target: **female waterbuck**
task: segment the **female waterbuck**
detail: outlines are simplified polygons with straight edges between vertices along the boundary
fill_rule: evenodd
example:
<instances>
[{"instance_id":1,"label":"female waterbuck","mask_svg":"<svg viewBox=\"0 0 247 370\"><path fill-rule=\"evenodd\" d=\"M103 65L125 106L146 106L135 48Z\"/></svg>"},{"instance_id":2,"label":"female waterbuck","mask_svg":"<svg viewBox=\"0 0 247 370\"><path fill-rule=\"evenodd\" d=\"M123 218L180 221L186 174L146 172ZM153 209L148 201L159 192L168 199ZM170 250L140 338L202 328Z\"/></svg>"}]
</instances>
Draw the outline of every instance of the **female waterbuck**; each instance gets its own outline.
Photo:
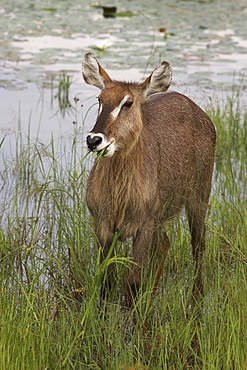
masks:
<instances>
[{"instance_id":1,"label":"female waterbuck","mask_svg":"<svg viewBox=\"0 0 247 370\"><path fill-rule=\"evenodd\" d=\"M163 61L143 83L126 83L112 80L93 55L89 53L84 56L83 71L85 82L100 89L98 117L92 130L87 137L87 145L90 150L103 155L94 165L89 176L86 195L86 202L94 220L97 240L103 251L102 260L107 256L115 234L120 232L120 241L133 238L133 264L131 264L126 285L128 294L132 298L136 296L141 283L151 264L155 271L155 279L157 285L169 247L169 240L164 230L164 222L171 219L185 207L188 217L193 255L195 262L195 273L193 291L193 298L203 295L202 262L205 246L205 219L208 206L214 162L216 135L215 127L209 117L190 99L176 92L164 93L171 83L172 73L170 65ZM110 270L108 277L108 288L114 280L114 271Z\"/></svg>"}]
</instances>

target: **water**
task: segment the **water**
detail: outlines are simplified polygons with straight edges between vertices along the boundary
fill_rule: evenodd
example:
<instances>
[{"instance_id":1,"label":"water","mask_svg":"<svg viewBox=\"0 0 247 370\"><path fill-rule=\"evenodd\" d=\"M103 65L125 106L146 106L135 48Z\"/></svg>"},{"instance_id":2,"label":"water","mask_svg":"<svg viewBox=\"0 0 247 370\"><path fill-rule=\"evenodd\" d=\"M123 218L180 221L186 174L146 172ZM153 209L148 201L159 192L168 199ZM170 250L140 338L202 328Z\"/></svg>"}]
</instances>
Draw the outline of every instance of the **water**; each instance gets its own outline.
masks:
<instances>
[{"instance_id":1,"label":"water","mask_svg":"<svg viewBox=\"0 0 247 370\"><path fill-rule=\"evenodd\" d=\"M91 6L91 1L67 0L56 2L52 5L49 1L31 1L14 0L0 3L0 55L0 102L1 106L0 139L6 137L1 149L8 152L10 147L14 142L20 124L24 132L45 142L49 141L51 134L66 137L73 129L74 122L84 126L86 131L92 127L96 112L94 107L86 117L87 110L95 103L96 89L85 84L81 76L81 62L84 54L91 50L113 78L139 80L148 75L161 59L169 61L173 68L173 83L172 88L188 95L200 105L205 106L208 97L223 96L230 91L233 83L242 85L242 97L246 102L247 34L247 3L240 0L233 3L225 0L199 1L112 1L119 11L132 11L133 17L104 18L101 9ZM61 113L56 96L61 72L65 70L72 80L69 99L74 107L74 97L80 99L75 108ZM166 32L159 32L166 27Z\"/></svg>"}]
</instances>

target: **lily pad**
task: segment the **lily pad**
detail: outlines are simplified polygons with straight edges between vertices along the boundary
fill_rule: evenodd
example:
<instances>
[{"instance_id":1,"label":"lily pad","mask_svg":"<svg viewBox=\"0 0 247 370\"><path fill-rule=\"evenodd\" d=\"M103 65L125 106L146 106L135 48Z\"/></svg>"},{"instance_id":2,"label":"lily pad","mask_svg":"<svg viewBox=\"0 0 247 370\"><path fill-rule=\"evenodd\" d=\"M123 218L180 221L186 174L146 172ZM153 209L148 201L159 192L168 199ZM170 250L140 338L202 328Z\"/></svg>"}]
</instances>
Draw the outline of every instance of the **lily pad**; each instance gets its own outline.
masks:
<instances>
[{"instance_id":1,"label":"lily pad","mask_svg":"<svg viewBox=\"0 0 247 370\"><path fill-rule=\"evenodd\" d=\"M58 10L55 8L43 8L40 10L47 11L54 12Z\"/></svg>"},{"instance_id":2,"label":"lily pad","mask_svg":"<svg viewBox=\"0 0 247 370\"><path fill-rule=\"evenodd\" d=\"M119 17L131 17L135 15L134 13L130 11L125 11L127 12L120 12L116 13L116 15L114 16Z\"/></svg>"}]
</instances>

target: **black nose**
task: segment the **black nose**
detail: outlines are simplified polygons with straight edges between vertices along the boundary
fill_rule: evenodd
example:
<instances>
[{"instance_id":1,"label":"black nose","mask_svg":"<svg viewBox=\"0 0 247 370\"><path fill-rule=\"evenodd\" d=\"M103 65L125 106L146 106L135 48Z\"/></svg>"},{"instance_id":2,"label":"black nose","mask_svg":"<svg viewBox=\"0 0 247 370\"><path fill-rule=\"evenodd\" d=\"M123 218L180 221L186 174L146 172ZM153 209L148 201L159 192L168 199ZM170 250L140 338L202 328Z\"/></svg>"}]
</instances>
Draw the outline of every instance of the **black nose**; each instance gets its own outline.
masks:
<instances>
[{"instance_id":1,"label":"black nose","mask_svg":"<svg viewBox=\"0 0 247 370\"><path fill-rule=\"evenodd\" d=\"M88 148L92 151L96 149L101 143L102 141L102 137L98 136L94 136L88 135L86 139L87 140L87 144Z\"/></svg>"}]
</instances>

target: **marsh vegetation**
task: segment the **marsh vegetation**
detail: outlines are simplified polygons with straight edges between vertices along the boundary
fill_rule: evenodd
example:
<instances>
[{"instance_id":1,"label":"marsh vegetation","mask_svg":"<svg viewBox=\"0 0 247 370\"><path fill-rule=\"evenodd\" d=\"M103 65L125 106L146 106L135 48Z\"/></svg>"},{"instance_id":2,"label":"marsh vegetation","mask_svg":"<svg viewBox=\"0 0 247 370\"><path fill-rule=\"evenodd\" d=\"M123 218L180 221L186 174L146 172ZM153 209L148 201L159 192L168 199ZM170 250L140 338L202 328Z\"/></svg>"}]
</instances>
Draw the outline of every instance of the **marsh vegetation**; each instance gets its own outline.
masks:
<instances>
[{"instance_id":1,"label":"marsh vegetation","mask_svg":"<svg viewBox=\"0 0 247 370\"><path fill-rule=\"evenodd\" d=\"M150 306L150 290L141 295L136 305L137 325L133 325L132 313L123 305L121 284L107 305L107 315L103 314L104 308L100 304L100 283L108 264L116 263L119 282L131 263L126 251L128 244L116 248L117 239L113 244L114 257L106 259L101 266L99 259L99 253L93 246L94 235L92 221L85 206L84 195L88 169L88 160L83 157L81 146L83 123L77 116L70 138L64 143L62 138L59 148L52 137L48 145L28 138L24 141L21 129L17 135L15 151L12 156L4 159L4 167L1 173L1 222L0 237L1 277L0 298L1 316L0 369L127 369L138 368L138 363L144 363L147 369L208 369L242 370L247 367L246 349L247 331L247 209L246 205L247 173L247 114L240 104L241 90L236 90L222 103L212 102L208 106L208 111L217 128L218 133L217 156L214 175L214 181L207 224L207 250L204 263L205 297L204 306L200 321L192 314L187 316L186 309L193 283L192 279L193 265L189 242L189 232L183 216L166 228L172 243L159 289L154 301ZM148 329L144 330L142 324L147 319ZM4 141L0 149L3 153Z\"/></svg>"}]
</instances>

